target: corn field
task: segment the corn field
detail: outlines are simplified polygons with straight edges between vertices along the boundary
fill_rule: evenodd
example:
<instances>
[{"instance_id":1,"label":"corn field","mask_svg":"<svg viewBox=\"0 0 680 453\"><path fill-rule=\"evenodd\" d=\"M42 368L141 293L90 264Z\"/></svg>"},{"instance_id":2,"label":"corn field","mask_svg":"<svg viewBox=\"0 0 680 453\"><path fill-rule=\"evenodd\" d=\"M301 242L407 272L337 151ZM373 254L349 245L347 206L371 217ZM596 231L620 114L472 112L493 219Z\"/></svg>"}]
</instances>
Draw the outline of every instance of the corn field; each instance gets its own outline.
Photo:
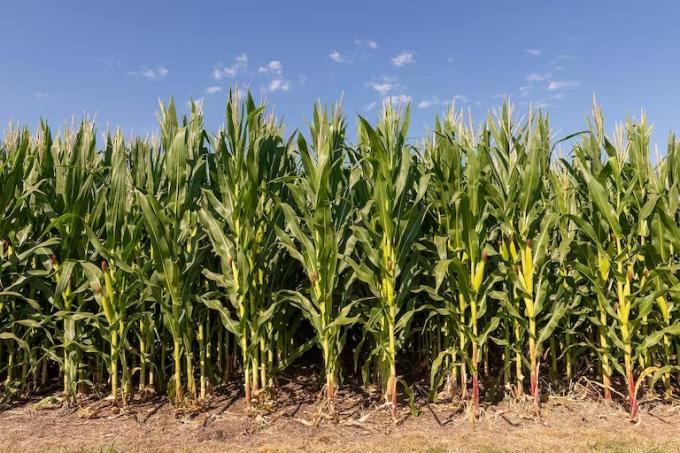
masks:
<instances>
[{"instance_id":1,"label":"corn field","mask_svg":"<svg viewBox=\"0 0 680 453\"><path fill-rule=\"evenodd\" d=\"M585 131L556 138L545 113L531 110L520 118L507 103L479 123L452 108L435 121L427 139L409 140L410 107L385 103L376 123L359 116L354 144L340 106L315 105L307 130L286 135L283 123L248 95L241 99L233 91L228 98L225 122L216 134L205 130L199 105L180 118L172 101L160 107L158 137L127 137L120 131L99 134L91 121L54 131L43 121L36 132L10 125L0 145L0 388L4 401L57 391L68 405L93 394L125 405L141 394L166 394L175 405L199 404L229 381L240 381L248 406L276 397L277 379L297 360L311 360L319 367L325 407L332 412L339 388L352 380L379 391L393 414L414 400L413 381L425 380L431 399L461 398L477 417L480 405L506 398L530 398L538 411L542 393L559 392L586 376L605 400L619 399L636 419L639 397L649 393L670 401L678 391L680 344L680 140L671 134L665 154L650 157L651 128L644 117L624 122L607 135L596 103Z\"/></svg>"}]
</instances>

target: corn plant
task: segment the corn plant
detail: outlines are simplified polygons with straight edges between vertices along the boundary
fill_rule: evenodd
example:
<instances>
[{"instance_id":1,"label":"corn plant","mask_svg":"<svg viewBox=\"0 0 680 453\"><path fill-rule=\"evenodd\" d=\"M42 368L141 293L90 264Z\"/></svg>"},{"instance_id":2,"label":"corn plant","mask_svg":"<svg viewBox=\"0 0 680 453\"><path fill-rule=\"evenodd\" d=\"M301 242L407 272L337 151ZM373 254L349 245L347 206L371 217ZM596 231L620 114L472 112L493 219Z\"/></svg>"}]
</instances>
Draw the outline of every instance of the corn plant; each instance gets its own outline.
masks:
<instances>
[{"instance_id":1,"label":"corn plant","mask_svg":"<svg viewBox=\"0 0 680 453\"><path fill-rule=\"evenodd\" d=\"M245 392L247 404L252 400L251 391L257 392L269 384L269 372L273 371L273 350L266 348L267 340L273 336L270 325L277 307L272 298L267 296L264 278L267 268L277 253L274 226L282 221L282 215L276 208L273 194L292 168L287 148L282 141L280 130L273 117L265 116L263 106L257 107L249 94L242 107L236 92L232 92L227 107L227 125L215 139L214 191L204 190L200 221L214 248L220 264L220 273L204 269L203 274L220 287L220 291L204 296L204 304L218 312L226 329L236 337L241 350ZM232 309L220 302L220 292L226 293Z\"/></svg>"},{"instance_id":2,"label":"corn plant","mask_svg":"<svg viewBox=\"0 0 680 453\"><path fill-rule=\"evenodd\" d=\"M550 261L547 249L558 214L551 212L547 194L549 163L551 148L549 125L543 114L531 112L524 124L516 124L509 105L505 104L499 113L497 121L488 121L493 142L491 153L491 165L493 182L488 190L491 215L495 218L500 231L501 255L505 261L505 273L512 289L508 292L495 294L504 305L507 314L514 321L517 389L520 394L523 384L523 361L521 353L524 331L528 334L528 345L531 393L536 409L539 405L539 360L544 344L567 309L562 302L546 304L549 289L555 286L550 271Z\"/></svg>"},{"instance_id":3,"label":"corn plant","mask_svg":"<svg viewBox=\"0 0 680 453\"><path fill-rule=\"evenodd\" d=\"M43 329L46 320L44 305L38 296L51 296L47 270L41 265L59 243L58 238L41 238L39 234L45 223L35 215L41 208L40 186L45 182L39 170L39 151L45 151L39 146L35 146L27 130L10 130L0 148L0 178L2 182L0 190L0 212L2 216L0 223L0 290L0 339L5 340L8 347L6 363L2 362L2 352L0 352L0 368L6 371L4 387L7 397L27 388L29 373L33 374L34 387L39 386L36 378L37 366L41 366L40 384L44 385L46 381L46 356L39 346L46 340Z\"/></svg>"},{"instance_id":4,"label":"corn plant","mask_svg":"<svg viewBox=\"0 0 680 453\"><path fill-rule=\"evenodd\" d=\"M393 417L397 412L397 384L396 355L409 333L409 327L415 310L414 301L410 296L418 274L418 253L416 248L426 210L422 203L423 198L428 187L428 174L418 175L413 148L406 143L410 114L410 105L403 112L387 101L375 130L365 118L360 118L360 137L358 161L362 169L361 178L363 182L357 184L357 220L352 229L357 240L359 255L362 259L358 262L350 258L349 262L359 280L366 284L377 304L371 306L365 320L365 330L374 336L375 344L366 363L377 362L377 372L386 400L391 403Z\"/></svg>"},{"instance_id":5,"label":"corn plant","mask_svg":"<svg viewBox=\"0 0 680 453\"><path fill-rule=\"evenodd\" d=\"M88 295L82 284L87 281L79 264L92 252L85 229L94 215L96 184L102 159L97 155L94 122L83 121L77 130L66 128L63 134L51 146L51 155L45 170L53 173L47 198L53 219L50 224L52 233L61 239L50 264L55 287L53 305L56 310L53 316L62 322L63 328L59 334L61 340L64 393L69 399L75 399L79 384L83 391L85 372L82 361L84 351L93 353L97 351L87 340L87 324L93 315L86 308ZM45 137L46 141L51 142L51 138Z\"/></svg>"},{"instance_id":6,"label":"corn plant","mask_svg":"<svg viewBox=\"0 0 680 453\"><path fill-rule=\"evenodd\" d=\"M145 138L107 132L98 143L94 122L85 120L55 133L42 121L36 134L11 125L0 142L0 387L4 402L58 387L67 405L84 396L104 394L124 406L155 391L167 393L176 405L199 403L224 390L236 370L241 370L247 406L275 397L282 372L316 344L324 371L325 397L320 403L333 410L340 381L355 378L342 364L350 348L365 384L377 383L396 417L398 381L413 402L410 383L430 373L430 396L438 395L444 381L449 395L469 401L473 417L483 404L514 388L516 396L523 397L527 372L532 400L538 409L541 387L565 391L579 378L596 376L607 400L625 392L633 420L637 416L640 392L672 402L677 394L680 280L680 141L671 134L665 156L650 157L650 128L644 116L605 133L603 114L596 105L588 129L556 142L545 114L532 110L519 122L508 104L477 125L452 110L436 120L431 135L424 142L408 141L409 109L386 103L376 124L359 117L356 145L339 109L314 108L309 133L285 133L284 125L248 95L242 99L233 90L228 101L225 126L214 135L205 130L199 106L192 102L189 116L178 117L174 102L161 106L159 135ZM556 146L565 151L558 160L552 155Z\"/></svg>"},{"instance_id":7,"label":"corn plant","mask_svg":"<svg viewBox=\"0 0 680 453\"><path fill-rule=\"evenodd\" d=\"M183 127L179 127L173 101L166 108L161 104L162 146L165 151L164 158L165 170L159 192L145 193L139 187L137 197L151 245L151 255L155 263L155 269L161 279L165 294L160 300L164 324L172 336L173 358L174 368L172 385L169 389L175 401L182 402L184 398L184 389L182 383L182 357L186 360L185 373L188 391L191 398L196 399L196 387L194 375L192 314L196 300L197 286L200 274L201 254L199 247L197 202L207 178L206 163L207 149L204 144L205 134L202 127L202 116L197 106L193 103L191 116Z\"/></svg>"},{"instance_id":8,"label":"corn plant","mask_svg":"<svg viewBox=\"0 0 680 453\"><path fill-rule=\"evenodd\" d=\"M655 302L660 318L660 324L665 331L662 339L663 351L660 362L667 364L672 364L673 349L672 336L667 333L678 319L678 290L680 282L674 270L677 266L677 258L674 251L680 249L680 228L678 228L678 205L680 201L679 191L680 161L680 143L672 133L668 141L668 149L665 157L659 164L658 174L652 173L652 180L649 187L651 200L655 200L656 214L650 223L650 229L652 246L649 250L650 262L649 268L660 270L654 278L654 283L657 294ZM666 397L672 399L671 374L669 370L663 376ZM676 344L675 361L676 366L680 364L680 344Z\"/></svg>"},{"instance_id":9,"label":"corn plant","mask_svg":"<svg viewBox=\"0 0 680 453\"><path fill-rule=\"evenodd\" d=\"M619 127L613 141L604 133L602 112L595 104L593 114L594 129L581 146L575 148L576 157L574 165L582 195L592 217L588 220L575 216L571 218L589 242L588 247L597 251L595 256L583 256L575 266L590 282L592 290L596 295L599 314L598 325L602 366L603 384L606 390L610 388L612 368L622 374L626 382L632 420L636 418L638 409L635 363L639 357L645 370L649 362L648 349L658 342L659 334L650 331L649 316L655 299L663 312L665 303L664 292L658 287L657 270L647 269L645 256L649 250L650 226L658 199L649 195L648 184L652 172L649 159L649 128L643 119L640 124L627 123L626 129ZM606 153L606 163L601 162L602 150ZM623 368L619 362L619 353L623 355Z\"/></svg>"},{"instance_id":10,"label":"corn plant","mask_svg":"<svg viewBox=\"0 0 680 453\"><path fill-rule=\"evenodd\" d=\"M139 297L143 283L139 270L140 264L137 260L139 256L143 222L139 210L132 211L129 206L135 206L132 182L128 166L129 158L122 133L118 131L113 137L108 137L102 164L106 170L106 178L102 184L103 189L99 191L95 212L102 216L86 227L90 242L100 256L101 262L99 267L92 263L83 263L83 268L90 281L91 290L103 316L106 327L101 330L110 347L110 354L101 354L106 357L111 381L111 396L114 400L118 397L119 381L119 362L122 366L123 388L123 403L131 391L131 378L125 351L127 347L127 333L134 323L146 315L142 312L134 309ZM143 382L145 373L144 361L139 374Z\"/></svg>"},{"instance_id":11,"label":"corn plant","mask_svg":"<svg viewBox=\"0 0 680 453\"><path fill-rule=\"evenodd\" d=\"M488 294L498 280L487 268L488 255L495 253L490 246L494 231L489 225L489 214L486 187L490 171L488 134L482 134L482 141L478 143L474 132L462 124L462 117L450 110L444 122L438 123L426 156L432 187L430 198L437 227L434 242L438 258L434 267L435 291L439 291L445 280L447 285L443 291L446 304L436 312L449 318L449 324L455 326L459 342L443 350L433 363L431 372L434 378L444 358L455 364L457 353L461 356L460 373L460 385L466 389L466 364L470 368L472 380L472 414L478 416L479 402L478 368L482 357L480 351L485 345L490 333L498 327L501 318L496 316L486 319ZM456 381L456 370L452 365L450 379ZM480 326L482 319L487 323Z\"/></svg>"},{"instance_id":12,"label":"corn plant","mask_svg":"<svg viewBox=\"0 0 680 453\"><path fill-rule=\"evenodd\" d=\"M551 168L550 176L551 200L551 209L561 217L548 247L551 251L551 257L557 267L552 270L555 275L553 289L556 293L556 297L561 297L567 310L559 327L563 330L563 335L559 336L554 334L550 336L551 374L550 379L552 383L557 380L559 345L561 339L561 351L564 356L564 378L567 383L571 383L574 377L574 362L576 351L587 352L586 346L580 337L581 333L578 327L584 325L585 318L589 313L589 307L583 303L583 296L579 279L579 273L571 264L575 251L578 251L578 236L576 227L571 217L579 215L579 205L578 201L579 189L573 176L563 165L557 164Z\"/></svg>"},{"instance_id":13,"label":"corn plant","mask_svg":"<svg viewBox=\"0 0 680 453\"><path fill-rule=\"evenodd\" d=\"M349 220L352 212L351 185L355 180L344 165L347 158L345 140L346 127L338 105L331 114L316 104L310 129L311 149L302 134L298 135L298 150L303 173L288 183L292 206L284 201L280 204L286 219L286 230L277 229L277 235L292 257L301 263L309 280L308 296L299 291L287 290L282 292L302 313L313 327L317 344L322 351L326 378L326 395L332 409L338 373L338 359L346 340L345 327L356 323L358 318L350 314L357 301L351 302L345 270L347 263L343 258L351 254L354 242L349 231Z\"/></svg>"}]
</instances>

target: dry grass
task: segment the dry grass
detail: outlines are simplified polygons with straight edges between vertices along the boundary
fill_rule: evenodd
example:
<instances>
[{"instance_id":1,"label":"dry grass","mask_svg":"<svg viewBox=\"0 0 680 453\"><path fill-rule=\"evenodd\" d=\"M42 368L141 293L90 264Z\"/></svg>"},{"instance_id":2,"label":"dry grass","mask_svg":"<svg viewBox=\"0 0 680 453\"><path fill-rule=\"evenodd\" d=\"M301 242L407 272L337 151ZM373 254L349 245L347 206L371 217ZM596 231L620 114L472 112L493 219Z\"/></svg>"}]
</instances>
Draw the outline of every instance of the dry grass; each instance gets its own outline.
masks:
<instances>
[{"instance_id":1,"label":"dry grass","mask_svg":"<svg viewBox=\"0 0 680 453\"><path fill-rule=\"evenodd\" d=\"M340 392L334 421L320 415L316 393L304 392L309 386L304 378L283 382L275 403L263 401L259 408L248 413L241 397L216 396L200 407L178 411L163 398L152 397L134 402L126 408L119 408L106 401L84 401L76 408L56 407L36 409L35 401L25 402L0 412L0 451L256 451L271 452L294 451L422 451L433 452L456 451L466 452L583 451L618 452L643 451L680 451L680 408L676 405L646 404L637 424L629 423L625 408L584 398L586 387L576 388L567 396L552 396L547 399L540 415L536 415L530 402L509 400L483 408L479 420L472 422L464 405L458 402L431 404L420 401L421 416L411 416L407 408L403 408L398 422L393 422L387 408L382 408L376 397L354 389Z\"/></svg>"}]
</instances>

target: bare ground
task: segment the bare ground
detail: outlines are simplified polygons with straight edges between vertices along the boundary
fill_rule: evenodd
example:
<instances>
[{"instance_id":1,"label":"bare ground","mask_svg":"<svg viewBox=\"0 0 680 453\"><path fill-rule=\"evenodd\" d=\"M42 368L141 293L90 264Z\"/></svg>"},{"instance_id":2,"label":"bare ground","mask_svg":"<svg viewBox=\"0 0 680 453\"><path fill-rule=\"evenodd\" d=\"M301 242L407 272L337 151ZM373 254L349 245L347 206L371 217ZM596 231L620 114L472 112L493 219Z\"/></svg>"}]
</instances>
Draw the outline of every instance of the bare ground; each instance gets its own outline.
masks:
<instances>
[{"instance_id":1,"label":"bare ground","mask_svg":"<svg viewBox=\"0 0 680 453\"><path fill-rule=\"evenodd\" d=\"M421 414L417 417L410 414L408 407L403 407L396 423L376 397L354 389L339 392L336 421L321 417L316 394L304 394L304 383L293 380L281 385L276 404L262 402L249 413L237 389L219 389L222 395L213 397L200 407L178 411L163 398L151 396L120 408L105 400L83 400L76 408L55 404L55 399L25 401L0 411L0 451L301 451L414 451L509 452L542 451L550 452L573 451L627 452L632 451L680 451L680 404L668 405L650 401L643 405L639 421L631 424L624 409L616 404L594 401L587 389L581 393L573 392L568 396L550 396L544 403L539 417L535 415L529 403L508 400L483 408L479 420L472 422L465 406L458 402L428 404L420 399Z\"/></svg>"}]
</instances>

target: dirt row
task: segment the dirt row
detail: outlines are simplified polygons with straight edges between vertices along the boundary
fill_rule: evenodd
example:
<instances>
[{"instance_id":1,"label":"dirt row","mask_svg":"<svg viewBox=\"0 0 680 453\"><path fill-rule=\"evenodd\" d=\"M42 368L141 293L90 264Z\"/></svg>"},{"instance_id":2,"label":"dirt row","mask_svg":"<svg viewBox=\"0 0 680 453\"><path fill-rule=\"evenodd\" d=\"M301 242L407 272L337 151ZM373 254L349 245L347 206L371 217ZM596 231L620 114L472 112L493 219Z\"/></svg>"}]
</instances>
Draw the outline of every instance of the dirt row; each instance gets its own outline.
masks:
<instances>
[{"instance_id":1,"label":"dirt row","mask_svg":"<svg viewBox=\"0 0 680 453\"><path fill-rule=\"evenodd\" d=\"M83 400L77 406L66 407L55 397L25 401L0 411L0 451L321 451L460 451L464 452L585 451L627 452L632 451L680 451L680 406L644 401L639 421L631 424L623 407L573 395L548 397L539 416L534 413L530 403L510 399L483 408L479 420L472 421L464 403L452 402L435 404L419 401L420 414L414 416L407 406L400 410L400 418L395 422L377 397L356 391L340 391L333 421L327 417L328 409L320 404L316 394L306 394L292 382L281 388L275 403L263 402L249 412L236 390L213 397L199 407L176 409L164 398L151 396L133 401L125 408L106 400Z\"/></svg>"}]
</instances>

